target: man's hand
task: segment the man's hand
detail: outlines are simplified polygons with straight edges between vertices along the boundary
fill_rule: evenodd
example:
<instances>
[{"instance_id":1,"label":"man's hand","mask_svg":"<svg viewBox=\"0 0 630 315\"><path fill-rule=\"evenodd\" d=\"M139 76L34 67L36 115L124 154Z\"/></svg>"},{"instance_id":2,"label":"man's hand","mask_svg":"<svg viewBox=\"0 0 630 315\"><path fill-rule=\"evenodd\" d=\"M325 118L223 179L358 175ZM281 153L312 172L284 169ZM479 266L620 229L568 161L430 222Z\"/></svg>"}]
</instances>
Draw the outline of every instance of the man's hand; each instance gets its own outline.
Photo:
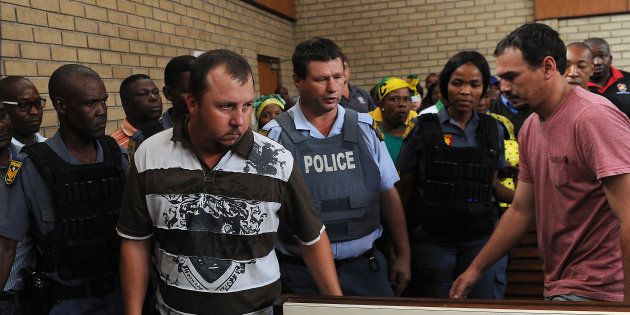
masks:
<instances>
[{"instance_id":1,"label":"man's hand","mask_svg":"<svg viewBox=\"0 0 630 315\"><path fill-rule=\"evenodd\" d=\"M471 290L473 286L479 281L482 275L481 272L468 268L465 272L460 275L454 282L449 293L449 297L453 299L466 299Z\"/></svg>"},{"instance_id":2,"label":"man's hand","mask_svg":"<svg viewBox=\"0 0 630 315\"><path fill-rule=\"evenodd\" d=\"M410 257L397 257L392 248L388 253L388 257L389 275L390 284L394 287L394 292L396 296L400 296L405 289L407 285L410 280L411 275L410 266Z\"/></svg>"}]
</instances>

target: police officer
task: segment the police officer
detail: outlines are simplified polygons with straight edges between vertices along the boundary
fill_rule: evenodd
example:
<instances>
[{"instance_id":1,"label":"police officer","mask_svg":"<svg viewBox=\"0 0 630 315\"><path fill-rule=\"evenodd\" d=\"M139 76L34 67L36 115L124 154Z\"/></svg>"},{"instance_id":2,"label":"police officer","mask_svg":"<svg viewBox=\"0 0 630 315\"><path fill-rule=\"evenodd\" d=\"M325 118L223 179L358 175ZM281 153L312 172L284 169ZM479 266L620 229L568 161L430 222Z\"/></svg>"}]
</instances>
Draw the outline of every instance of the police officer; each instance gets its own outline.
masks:
<instances>
[{"instance_id":1,"label":"police officer","mask_svg":"<svg viewBox=\"0 0 630 315\"><path fill-rule=\"evenodd\" d=\"M42 98L34 84L24 77L18 76L9 76L0 80L0 97L4 102L4 107L9 115L13 126L13 138L11 142L16 147L19 152L23 146L45 141L46 139L39 132L43 116L43 109L46 103L46 99Z\"/></svg>"},{"instance_id":2,"label":"police officer","mask_svg":"<svg viewBox=\"0 0 630 315\"><path fill-rule=\"evenodd\" d=\"M453 56L446 64L440 74L439 85L446 108L435 114L426 114L415 119L415 126L406 137L398 159L401 181L397 184L408 211L408 220L412 246L412 280L409 287L410 295L447 298L453 281L466 267L485 243L493 229L497 219L497 211L493 201L494 188L502 199L510 200L510 192L496 181L497 170L506 166L503 145L503 130L496 120L486 114L478 114L474 111L488 87L490 79L489 67L484 57L476 51L463 51ZM478 298L502 298L505 286L505 269L508 260L504 257L496 266L484 275L484 279L471 296Z\"/></svg>"},{"instance_id":3,"label":"police officer","mask_svg":"<svg viewBox=\"0 0 630 315\"><path fill-rule=\"evenodd\" d=\"M12 135L12 123L5 105L5 95L0 95L0 176L3 181L0 185L0 288L4 288L0 295L0 315L24 314L26 305L23 283L17 272L17 268L28 264L30 256L26 255L31 244L28 239L24 239L25 229L15 225L15 221L24 221L28 215L19 174L22 168L22 158L18 156L18 149L11 143ZM19 250L16 249L19 241Z\"/></svg>"},{"instance_id":4,"label":"police officer","mask_svg":"<svg viewBox=\"0 0 630 315\"><path fill-rule=\"evenodd\" d=\"M34 300L32 304L38 308L37 313L46 314L121 314L122 306L117 274L119 241L114 229L120 206L127 168L126 157L113 138L104 135L107 118L107 94L103 82L95 71L83 66L68 63L54 71L49 82L49 93L59 119L59 130L45 142L26 147L22 150L28 155L23 173L24 190L30 214L30 221L16 222L16 226L28 226L34 241L37 257L37 265L24 271L27 287Z\"/></svg>"},{"instance_id":5,"label":"police officer","mask_svg":"<svg viewBox=\"0 0 630 315\"><path fill-rule=\"evenodd\" d=\"M305 179L331 241L338 274L343 293L349 295L380 296L392 296L403 291L409 278L409 250L402 208L398 194L393 185L399 179L382 138L382 134L373 129L373 120L368 114L361 114L339 105L344 77L341 50L333 41L323 38L313 38L300 43L293 54L294 82L300 94L299 103L265 126L263 133L268 132L269 137L278 141L294 154L296 161L304 174ZM294 239L284 223L280 225L279 232L281 241L278 245L283 287L287 291L300 294L317 293L317 289L302 260ZM392 248L389 254L389 265L381 252L373 248L373 243L382 233L380 218L383 218L386 227L391 234Z\"/></svg>"}]
</instances>

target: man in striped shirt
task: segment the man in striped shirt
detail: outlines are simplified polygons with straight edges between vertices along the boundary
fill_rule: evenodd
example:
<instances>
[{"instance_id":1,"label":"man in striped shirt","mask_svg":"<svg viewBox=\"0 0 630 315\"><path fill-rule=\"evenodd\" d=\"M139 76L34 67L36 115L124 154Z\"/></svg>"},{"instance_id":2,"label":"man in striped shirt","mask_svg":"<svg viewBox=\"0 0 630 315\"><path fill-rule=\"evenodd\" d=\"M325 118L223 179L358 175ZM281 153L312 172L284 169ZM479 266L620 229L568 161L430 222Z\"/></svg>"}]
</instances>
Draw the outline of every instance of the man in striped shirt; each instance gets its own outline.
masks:
<instances>
[{"instance_id":1,"label":"man in striped shirt","mask_svg":"<svg viewBox=\"0 0 630 315\"><path fill-rule=\"evenodd\" d=\"M292 155L281 146L249 129L254 93L251 67L242 56L226 50L213 50L197 58L190 75L190 93L185 97L191 117L177 121L175 126L146 140L136 153L130 172L125 196L117 229L123 240L121 244L121 276L126 314L140 314L148 277L151 245L157 258L159 284L157 308L163 314L271 314L271 305L280 293L280 272L274 249L280 217L289 222L301 246L304 257L322 294L341 295L336 275L329 241L323 225L315 211L299 169L294 167Z\"/></svg>"}]
</instances>

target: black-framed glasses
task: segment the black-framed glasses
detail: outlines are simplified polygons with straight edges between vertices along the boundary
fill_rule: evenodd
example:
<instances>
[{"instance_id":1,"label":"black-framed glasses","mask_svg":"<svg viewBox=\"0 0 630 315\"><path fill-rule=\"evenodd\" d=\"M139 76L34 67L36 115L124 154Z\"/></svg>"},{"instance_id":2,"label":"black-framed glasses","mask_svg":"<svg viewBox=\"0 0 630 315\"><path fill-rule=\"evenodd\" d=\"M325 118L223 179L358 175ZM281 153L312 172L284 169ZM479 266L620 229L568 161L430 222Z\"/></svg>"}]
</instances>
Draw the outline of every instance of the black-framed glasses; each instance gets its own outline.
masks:
<instances>
[{"instance_id":1,"label":"black-framed glasses","mask_svg":"<svg viewBox=\"0 0 630 315\"><path fill-rule=\"evenodd\" d=\"M37 109L41 109L45 107L46 100L41 98L33 101L28 101L24 100L16 102L12 101L2 101L2 103L6 105L10 105L18 108L19 111L24 112L28 112L34 105Z\"/></svg>"}]
</instances>

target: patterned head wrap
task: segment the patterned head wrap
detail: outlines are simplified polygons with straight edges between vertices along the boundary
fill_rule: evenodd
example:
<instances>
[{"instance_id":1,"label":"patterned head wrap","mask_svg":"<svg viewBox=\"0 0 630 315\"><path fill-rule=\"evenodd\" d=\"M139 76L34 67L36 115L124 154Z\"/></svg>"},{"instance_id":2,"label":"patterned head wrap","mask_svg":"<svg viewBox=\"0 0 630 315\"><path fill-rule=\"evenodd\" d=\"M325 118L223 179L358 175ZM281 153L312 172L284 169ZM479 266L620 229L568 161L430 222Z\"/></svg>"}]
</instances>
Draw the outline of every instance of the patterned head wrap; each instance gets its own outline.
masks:
<instances>
[{"instance_id":1,"label":"patterned head wrap","mask_svg":"<svg viewBox=\"0 0 630 315\"><path fill-rule=\"evenodd\" d=\"M403 88L408 88L413 91L412 87L410 86L408 82L402 79L395 77L384 77L377 85L375 91L375 99L379 104L387 94L395 90Z\"/></svg>"},{"instance_id":2,"label":"patterned head wrap","mask_svg":"<svg viewBox=\"0 0 630 315\"><path fill-rule=\"evenodd\" d=\"M417 74L411 74L407 76L407 80L410 88L412 92L412 97L414 96L418 96L419 94L417 87L420 82L419 77Z\"/></svg>"},{"instance_id":3,"label":"patterned head wrap","mask_svg":"<svg viewBox=\"0 0 630 315\"><path fill-rule=\"evenodd\" d=\"M265 107L271 104L275 104L279 106L283 110L284 110L286 102L282 99L281 95L277 94L273 94L271 95L262 95L257 98L254 102L253 106L254 106L256 118L259 119L262 112Z\"/></svg>"}]
</instances>

